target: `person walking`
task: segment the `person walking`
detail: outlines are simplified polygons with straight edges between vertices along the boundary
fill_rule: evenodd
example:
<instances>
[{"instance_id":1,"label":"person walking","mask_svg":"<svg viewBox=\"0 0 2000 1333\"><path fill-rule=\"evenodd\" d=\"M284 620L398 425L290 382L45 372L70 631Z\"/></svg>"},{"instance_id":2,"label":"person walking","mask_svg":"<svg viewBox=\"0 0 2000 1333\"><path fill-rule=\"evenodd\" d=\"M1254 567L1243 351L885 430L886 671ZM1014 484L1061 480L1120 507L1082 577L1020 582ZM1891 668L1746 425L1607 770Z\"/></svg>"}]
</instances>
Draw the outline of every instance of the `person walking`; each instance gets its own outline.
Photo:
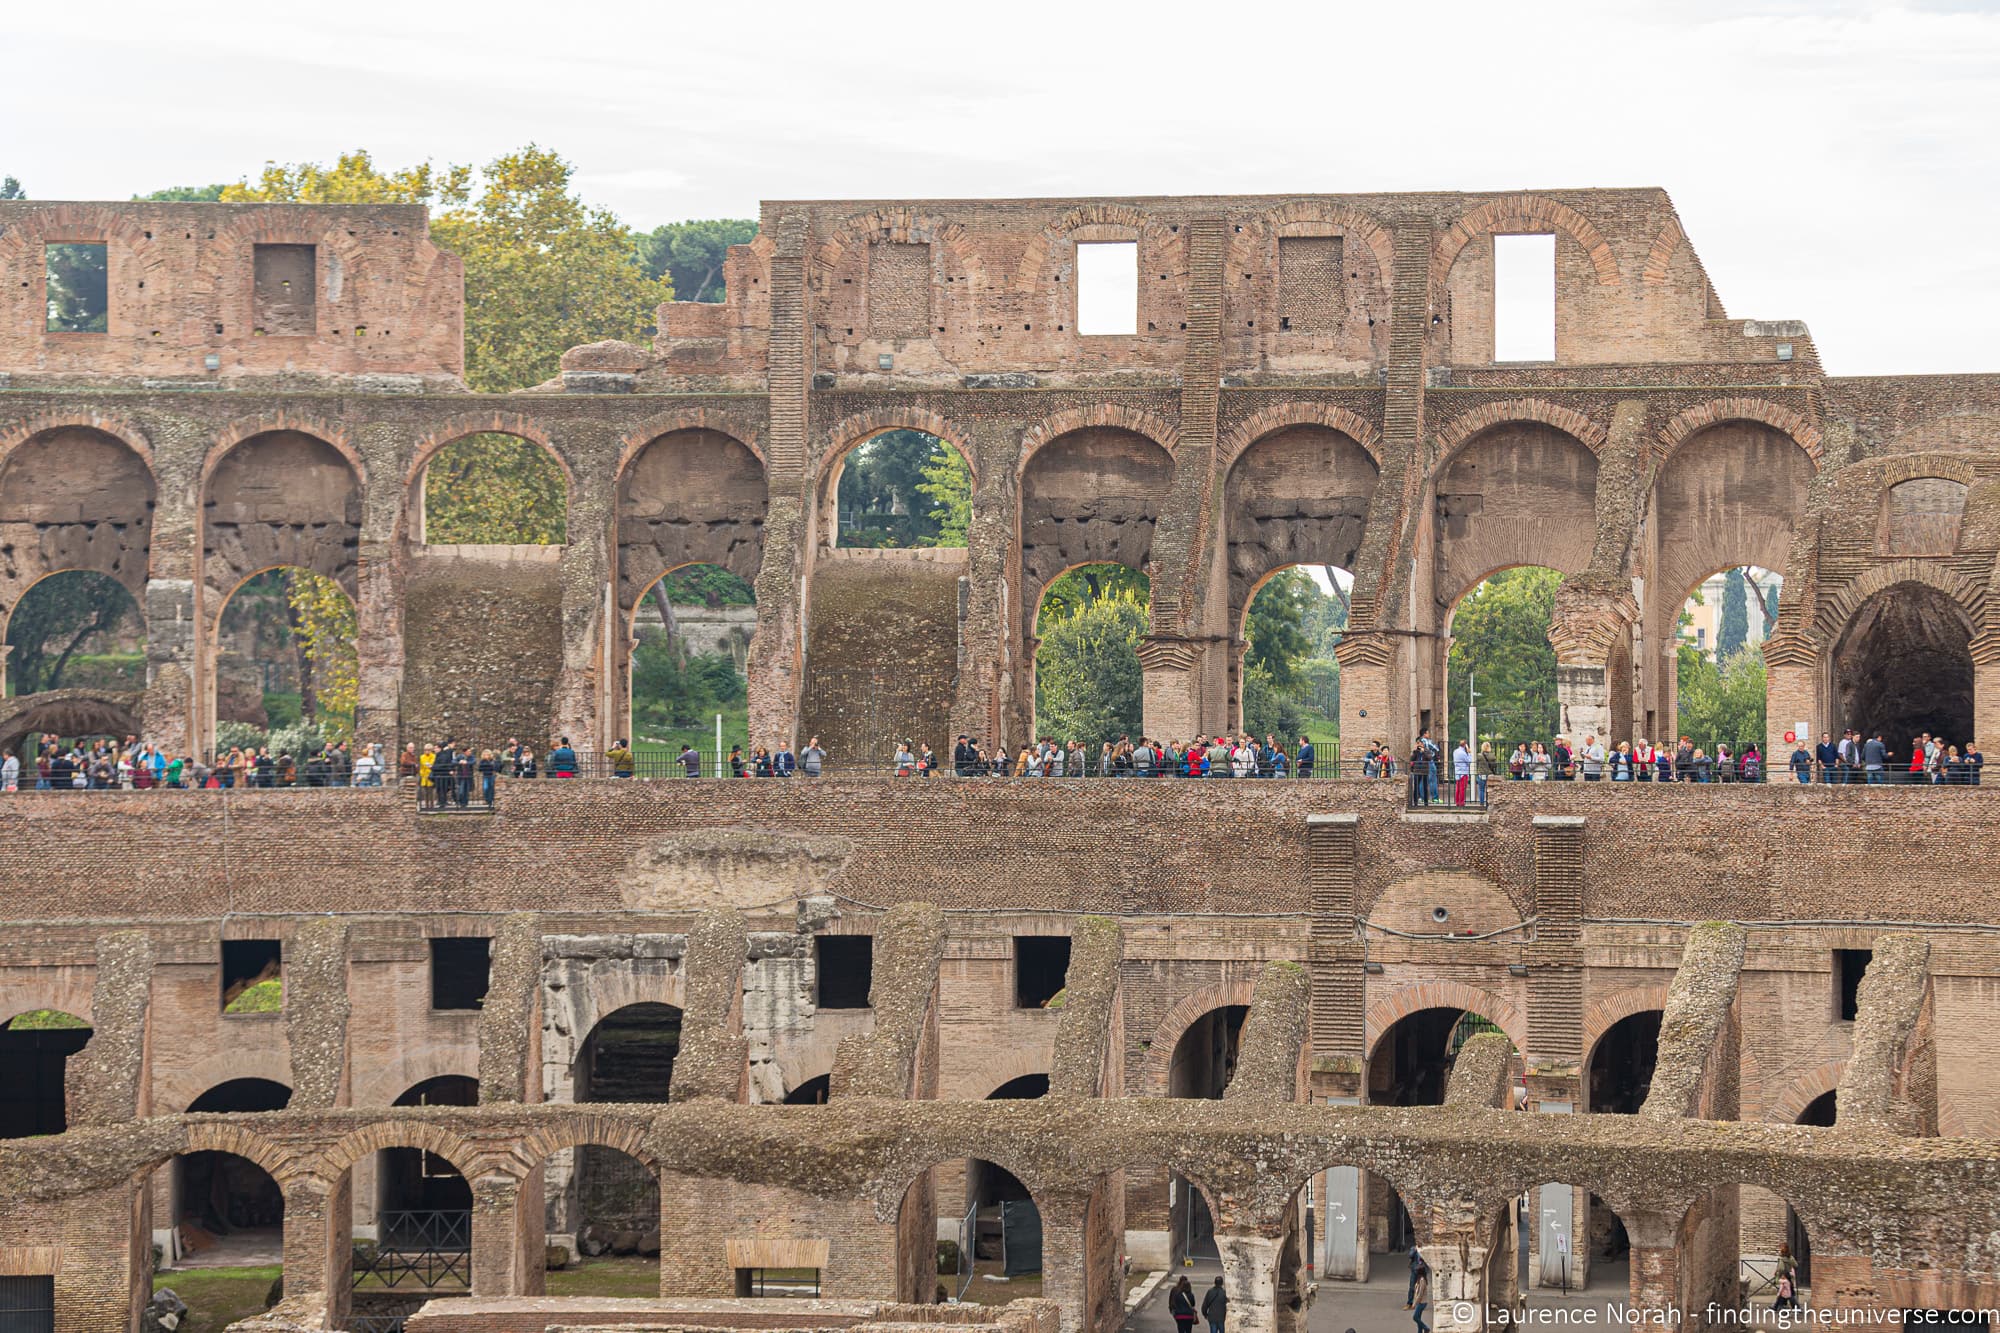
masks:
<instances>
[{"instance_id":1,"label":"person walking","mask_svg":"<svg viewBox=\"0 0 2000 1333\"><path fill-rule=\"evenodd\" d=\"M1416 1272L1412 1288L1412 1314L1417 1333L1431 1333L1431 1325L1423 1318L1430 1302L1431 1274L1426 1263Z\"/></svg>"},{"instance_id":2,"label":"person walking","mask_svg":"<svg viewBox=\"0 0 2000 1333\"><path fill-rule=\"evenodd\" d=\"M686 778L694 779L700 777L701 769L701 754L693 745L685 745L676 759Z\"/></svg>"},{"instance_id":3,"label":"person walking","mask_svg":"<svg viewBox=\"0 0 2000 1333\"><path fill-rule=\"evenodd\" d=\"M1169 1312L1176 1323L1177 1333L1192 1333L1196 1315L1196 1308L1189 1279L1183 1274L1169 1296L1168 1304Z\"/></svg>"},{"instance_id":4,"label":"person walking","mask_svg":"<svg viewBox=\"0 0 2000 1333\"><path fill-rule=\"evenodd\" d=\"M1418 1278L1427 1266L1418 1246L1413 1242L1410 1246L1408 1254L1408 1283L1406 1294L1405 1310L1412 1309L1415 1303Z\"/></svg>"},{"instance_id":5,"label":"person walking","mask_svg":"<svg viewBox=\"0 0 2000 1333\"><path fill-rule=\"evenodd\" d=\"M1781 1242L1775 1268L1775 1297L1772 1308L1774 1312L1801 1307L1796 1295L1797 1288L1798 1265L1787 1242Z\"/></svg>"},{"instance_id":6,"label":"person walking","mask_svg":"<svg viewBox=\"0 0 2000 1333\"><path fill-rule=\"evenodd\" d=\"M1208 1324L1210 1333L1224 1333L1228 1303L1223 1277L1218 1275L1201 1303L1200 1312Z\"/></svg>"}]
</instances>

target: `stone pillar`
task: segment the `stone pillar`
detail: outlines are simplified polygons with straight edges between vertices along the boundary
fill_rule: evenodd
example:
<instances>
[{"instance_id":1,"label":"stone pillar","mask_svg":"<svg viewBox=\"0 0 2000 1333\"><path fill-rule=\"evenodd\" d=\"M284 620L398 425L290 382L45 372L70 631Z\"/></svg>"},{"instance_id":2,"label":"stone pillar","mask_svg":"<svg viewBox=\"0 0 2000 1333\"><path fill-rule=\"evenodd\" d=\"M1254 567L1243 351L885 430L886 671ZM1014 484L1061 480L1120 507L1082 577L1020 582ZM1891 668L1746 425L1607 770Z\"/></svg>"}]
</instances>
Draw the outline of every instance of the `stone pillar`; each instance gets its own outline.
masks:
<instances>
[{"instance_id":1,"label":"stone pillar","mask_svg":"<svg viewBox=\"0 0 2000 1333\"><path fill-rule=\"evenodd\" d=\"M1807 749L1815 749L1820 733L1835 731L1832 701L1821 698L1820 683L1823 678L1817 645L1808 637L1782 630L1765 641L1764 650L1767 678L1765 755L1767 770L1775 781L1780 777L1794 781L1787 768L1792 747L1783 740L1785 732L1805 723ZM1975 665L1975 719L1982 698L2000 696L1981 694L1979 672ZM1787 584L1785 613L1791 610L1789 600L1792 590ZM1853 719L1840 719L1840 726L1853 725Z\"/></svg>"},{"instance_id":2,"label":"stone pillar","mask_svg":"<svg viewBox=\"0 0 2000 1333\"><path fill-rule=\"evenodd\" d=\"M1618 1211L1627 1228L1629 1244L1629 1303L1635 1311L1650 1319L1657 1312L1679 1308L1682 1282L1678 1230L1675 1220L1656 1212L1626 1207Z\"/></svg>"},{"instance_id":3,"label":"stone pillar","mask_svg":"<svg viewBox=\"0 0 2000 1333\"><path fill-rule=\"evenodd\" d=\"M172 752L205 751L211 747L213 732L212 699L197 700L197 681L208 678L199 663L202 637L197 630L195 588L191 578L155 578L148 580L142 600L146 623L146 686L142 709L146 737Z\"/></svg>"},{"instance_id":4,"label":"stone pillar","mask_svg":"<svg viewBox=\"0 0 2000 1333\"><path fill-rule=\"evenodd\" d=\"M1142 639L1138 651L1143 677L1142 729L1147 736L1164 739L1187 739L1204 733L1201 705L1201 644L1181 636L1153 634Z\"/></svg>"},{"instance_id":5,"label":"stone pillar","mask_svg":"<svg viewBox=\"0 0 2000 1333\"><path fill-rule=\"evenodd\" d=\"M1001 713L1014 679L1025 679L1026 665L1015 661L1011 649L1014 637L1006 628L1022 618L1014 602L1021 594L1015 557L1018 438L1004 438L989 425L976 432L970 442L976 458L971 520L967 536L967 574L961 584L957 683L951 710L951 732L988 737L998 734ZM950 762L950 735L938 751L941 761Z\"/></svg>"},{"instance_id":6,"label":"stone pillar","mask_svg":"<svg viewBox=\"0 0 2000 1333\"><path fill-rule=\"evenodd\" d=\"M561 444L572 468L566 517L566 540L560 556L562 659L552 698L552 733L569 736L579 753L601 753L615 738L605 733L613 718L600 713L609 637L619 635L610 515L614 512L616 463L621 451L616 433L602 426L575 424L566 428Z\"/></svg>"},{"instance_id":7,"label":"stone pillar","mask_svg":"<svg viewBox=\"0 0 2000 1333\"><path fill-rule=\"evenodd\" d=\"M1970 649L1973 665L1974 739L2000 735L2000 630L1989 628L1973 638Z\"/></svg>"},{"instance_id":8,"label":"stone pillar","mask_svg":"<svg viewBox=\"0 0 2000 1333\"><path fill-rule=\"evenodd\" d=\"M1417 728L1413 719L1398 712L1396 678L1397 647L1391 636L1371 633L1348 633L1333 648L1340 667L1340 758L1352 757L1352 765L1344 770L1359 776L1361 758L1370 742L1382 740L1400 755L1406 753ZM1316 775L1338 776L1332 747L1317 746Z\"/></svg>"},{"instance_id":9,"label":"stone pillar","mask_svg":"<svg viewBox=\"0 0 2000 1333\"><path fill-rule=\"evenodd\" d=\"M1630 628L1638 617L1638 605L1627 581L1613 576L1585 575L1565 578L1558 587L1549 638L1557 656L1558 730L1580 752L1585 738L1593 736L1611 750L1619 739L1630 740L1631 659Z\"/></svg>"},{"instance_id":10,"label":"stone pillar","mask_svg":"<svg viewBox=\"0 0 2000 1333\"><path fill-rule=\"evenodd\" d=\"M1043 1235L1043 1296L1060 1304L1062 1333L1114 1333L1122 1325L1124 1316L1117 1241L1123 1230L1118 1205L1124 1196L1122 1174L1116 1173L1096 1178L1087 1191L1070 1188L1035 1190Z\"/></svg>"},{"instance_id":11,"label":"stone pillar","mask_svg":"<svg viewBox=\"0 0 2000 1333\"><path fill-rule=\"evenodd\" d=\"M540 1173L535 1171L528 1180L497 1174L483 1175L472 1181L471 1253L472 1293L475 1297L539 1296L543 1290L545 1244Z\"/></svg>"},{"instance_id":12,"label":"stone pillar","mask_svg":"<svg viewBox=\"0 0 2000 1333\"><path fill-rule=\"evenodd\" d=\"M403 664L403 585L392 542L363 542L358 569L357 634L357 702L354 732L357 742L382 744L384 763L393 766L400 746L400 704Z\"/></svg>"},{"instance_id":13,"label":"stone pillar","mask_svg":"<svg viewBox=\"0 0 2000 1333\"><path fill-rule=\"evenodd\" d=\"M811 524L804 500L812 353L805 255L810 224L803 212L782 214L774 231L774 251L770 265L770 321L767 378L769 396L765 454L769 499L763 531L764 559L754 585L759 618L747 666L750 734L757 744L791 743L797 726L804 650L804 596L810 556Z\"/></svg>"},{"instance_id":14,"label":"stone pillar","mask_svg":"<svg viewBox=\"0 0 2000 1333\"><path fill-rule=\"evenodd\" d=\"M345 1172L336 1185L316 1176L295 1177L284 1183L283 1261L285 1286L285 1306L295 1307L324 1302L327 1310L326 1328L343 1327L349 1310L352 1285L351 1176Z\"/></svg>"}]
</instances>

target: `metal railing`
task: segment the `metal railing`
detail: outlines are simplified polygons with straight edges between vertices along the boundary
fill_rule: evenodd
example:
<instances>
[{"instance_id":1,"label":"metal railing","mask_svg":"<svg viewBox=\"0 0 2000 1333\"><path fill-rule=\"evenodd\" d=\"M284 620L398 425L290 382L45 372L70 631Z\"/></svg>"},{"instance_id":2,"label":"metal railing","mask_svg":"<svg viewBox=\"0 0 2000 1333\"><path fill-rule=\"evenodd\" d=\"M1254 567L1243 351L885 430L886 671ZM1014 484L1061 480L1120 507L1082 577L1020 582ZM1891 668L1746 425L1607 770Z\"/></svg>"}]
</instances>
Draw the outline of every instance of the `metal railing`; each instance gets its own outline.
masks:
<instances>
[{"instance_id":1,"label":"metal railing","mask_svg":"<svg viewBox=\"0 0 2000 1333\"><path fill-rule=\"evenodd\" d=\"M378 1215L378 1239L375 1250L354 1266L353 1283L358 1288L372 1279L380 1287L392 1289L407 1286L429 1289L449 1286L471 1288L471 1211L435 1210L409 1211L384 1211Z\"/></svg>"}]
</instances>

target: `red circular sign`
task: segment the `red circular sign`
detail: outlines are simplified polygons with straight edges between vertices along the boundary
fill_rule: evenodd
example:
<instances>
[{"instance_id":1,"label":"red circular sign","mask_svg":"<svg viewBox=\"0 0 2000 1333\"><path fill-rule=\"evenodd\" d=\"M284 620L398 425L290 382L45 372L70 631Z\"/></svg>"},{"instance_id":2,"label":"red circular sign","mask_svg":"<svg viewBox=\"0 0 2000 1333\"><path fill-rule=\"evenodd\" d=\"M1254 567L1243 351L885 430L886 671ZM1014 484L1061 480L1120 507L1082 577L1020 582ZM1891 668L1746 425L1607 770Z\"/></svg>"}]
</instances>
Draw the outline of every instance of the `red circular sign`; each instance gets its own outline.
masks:
<instances>
[{"instance_id":1,"label":"red circular sign","mask_svg":"<svg viewBox=\"0 0 2000 1333\"><path fill-rule=\"evenodd\" d=\"M1797 739L1796 732L1788 730L1784 733L1783 738L1786 743L1795 743Z\"/></svg>"}]
</instances>

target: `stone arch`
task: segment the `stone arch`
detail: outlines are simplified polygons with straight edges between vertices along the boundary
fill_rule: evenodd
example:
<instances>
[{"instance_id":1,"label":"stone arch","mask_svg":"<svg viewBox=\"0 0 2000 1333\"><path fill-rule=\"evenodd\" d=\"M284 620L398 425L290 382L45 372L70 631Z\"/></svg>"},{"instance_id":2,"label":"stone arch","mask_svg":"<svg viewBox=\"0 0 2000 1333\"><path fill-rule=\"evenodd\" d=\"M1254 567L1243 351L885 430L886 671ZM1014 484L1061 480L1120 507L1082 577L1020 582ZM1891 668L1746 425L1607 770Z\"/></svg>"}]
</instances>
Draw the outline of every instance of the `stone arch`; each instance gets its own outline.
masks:
<instances>
[{"instance_id":1,"label":"stone arch","mask_svg":"<svg viewBox=\"0 0 2000 1333\"><path fill-rule=\"evenodd\" d=\"M632 617L652 584L675 570L691 564L715 564L754 585L762 565L764 524L770 503L767 463L758 448L726 425L712 424L703 413L686 413L655 421L626 437L613 490L613 528L617 560L618 601L629 637Z\"/></svg>"},{"instance_id":2,"label":"stone arch","mask_svg":"<svg viewBox=\"0 0 2000 1333\"><path fill-rule=\"evenodd\" d=\"M1454 1009L1475 1014L1500 1026L1517 1051L1525 1055L1527 1049L1525 1020L1516 1006L1491 992L1453 980L1432 980L1393 988L1386 996L1370 1004L1365 1017L1364 1058L1372 1060L1378 1041L1402 1018L1427 1009Z\"/></svg>"},{"instance_id":3,"label":"stone arch","mask_svg":"<svg viewBox=\"0 0 2000 1333\"><path fill-rule=\"evenodd\" d=\"M19 222L0 234L0 259L12 259L24 263L32 259L39 269L39 252L45 244L71 242L117 243L139 258L153 245L133 213L116 205L70 202L31 209Z\"/></svg>"},{"instance_id":4,"label":"stone arch","mask_svg":"<svg viewBox=\"0 0 2000 1333\"><path fill-rule=\"evenodd\" d=\"M993 1058L983 1060L976 1072L976 1081L972 1086L984 1089L969 1100L987 1100L1001 1088L1019 1078L1038 1075L1053 1076L1050 1061L1016 1047L1010 1047L994 1054Z\"/></svg>"},{"instance_id":5,"label":"stone arch","mask_svg":"<svg viewBox=\"0 0 2000 1333\"><path fill-rule=\"evenodd\" d=\"M1174 1051L1181 1038L1196 1021L1216 1009L1251 1005L1255 989L1255 977L1245 976L1210 985L1184 996L1170 1007L1155 1026L1149 1044L1139 1095L1165 1096Z\"/></svg>"},{"instance_id":6,"label":"stone arch","mask_svg":"<svg viewBox=\"0 0 2000 1333\"><path fill-rule=\"evenodd\" d=\"M1798 1119L1813 1102L1828 1092L1836 1092L1847 1065L1845 1059L1830 1059L1822 1061L1786 1087L1783 1095L1767 1106L1763 1120L1789 1125L1797 1123Z\"/></svg>"},{"instance_id":7,"label":"stone arch","mask_svg":"<svg viewBox=\"0 0 2000 1333\"><path fill-rule=\"evenodd\" d=\"M944 442L959 454L977 482L978 460L975 452L954 423L940 413L916 406L897 408L879 408L852 415L834 424L825 433L827 447L819 468L819 483L825 490L837 485L839 464L855 449L875 436L891 430L904 429L930 435Z\"/></svg>"},{"instance_id":8,"label":"stone arch","mask_svg":"<svg viewBox=\"0 0 2000 1333\"><path fill-rule=\"evenodd\" d=\"M1444 234L1431 258L1430 283L1433 293L1443 287L1460 253L1473 239L1486 234L1511 231L1556 232L1566 234L1586 251L1601 286L1616 286L1619 280L1618 266L1610 244L1587 217L1569 206L1543 196L1522 194L1487 201L1461 216Z\"/></svg>"},{"instance_id":9,"label":"stone arch","mask_svg":"<svg viewBox=\"0 0 2000 1333\"><path fill-rule=\"evenodd\" d=\"M143 734L143 693L85 689L62 689L0 699L0 754L14 753L30 733L47 732L65 736L103 734L134 735ZM32 780L32 774L24 774L24 780Z\"/></svg>"},{"instance_id":10,"label":"stone arch","mask_svg":"<svg viewBox=\"0 0 2000 1333\"><path fill-rule=\"evenodd\" d=\"M1603 997L1594 999L1585 1007L1583 1018L1582 1067L1587 1072L1599 1041L1619 1022L1633 1015L1653 1010L1665 1011L1669 987L1666 982L1653 985L1623 988Z\"/></svg>"},{"instance_id":11,"label":"stone arch","mask_svg":"<svg viewBox=\"0 0 2000 1333\"><path fill-rule=\"evenodd\" d=\"M1884 490L1905 481L1923 478L1937 478L1955 481L1970 488L1980 481L1980 473L1973 461L1963 456L1932 452L1921 452L1883 456L1862 460L1850 465L1853 470L1869 469L1875 473L1878 487Z\"/></svg>"},{"instance_id":12,"label":"stone arch","mask_svg":"<svg viewBox=\"0 0 2000 1333\"><path fill-rule=\"evenodd\" d=\"M1353 206L1325 201L1298 200L1282 204L1265 213L1259 222L1274 234L1283 237L1322 235L1332 232L1359 239L1368 246L1376 261L1385 289L1393 290L1393 240L1388 230L1376 216Z\"/></svg>"},{"instance_id":13,"label":"stone arch","mask_svg":"<svg viewBox=\"0 0 2000 1333\"><path fill-rule=\"evenodd\" d=\"M1226 471L1252 444L1287 427L1311 424L1322 425L1346 435L1361 447L1379 467L1381 460L1381 434L1374 424L1348 409L1331 403L1304 401L1279 403L1261 409L1228 431L1221 441L1220 463Z\"/></svg>"},{"instance_id":14,"label":"stone arch","mask_svg":"<svg viewBox=\"0 0 2000 1333\"><path fill-rule=\"evenodd\" d=\"M511 435L535 443L554 458L563 471L566 485L574 487L575 475L568 460L545 428L533 419L518 413L495 410L461 414L448 419L419 438L411 454L403 481L406 494L414 489L432 458L445 447L467 436L490 433Z\"/></svg>"},{"instance_id":15,"label":"stone arch","mask_svg":"<svg viewBox=\"0 0 2000 1333\"><path fill-rule=\"evenodd\" d=\"M1580 442L1594 455L1600 455L1609 439L1606 430L1583 413L1542 399L1516 399L1485 404L1451 419L1431 437L1432 477L1439 475L1462 447L1493 427L1516 422L1536 422L1554 427Z\"/></svg>"},{"instance_id":16,"label":"stone arch","mask_svg":"<svg viewBox=\"0 0 2000 1333\"><path fill-rule=\"evenodd\" d=\"M219 1121L190 1120L186 1122L186 1145L174 1157L205 1151L231 1154L249 1160L268 1173L282 1188L298 1177L315 1174L315 1162L297 1149L283 1148L233 1120Z\"/></svg>"},{"instance_id":17,"label":"stone arch","mask_svg":"<svg viewBox=\"0 0 2000 1333\"><path fill-rule=\"evenodd\" d=\"M1642 274L1642 282L1651 285L1665 285L1669 280L1669 267L1687 238L1684 228L1677 215L1670 215L1653 241Z\"/></svg>"},{"instance_id":18,"label":"stone arch","mask_svg":"<svg viewBox=\"0 0 2000 1333\"><path fill-rule=\"evenodd\" d=\"M188 1107L208 1092L230 1082L253 1079L291 1087L293 1075L287 1059L281 1052L226 1049L210 1055L194 1064L174 1070L166 1078L156 1078L153 1093L153 1105L163 1113L186 1113Z\"/></svg>"},{"instance_id":19,"label":"stone arch","mask_svg":"<svg viewBox=\"0 0 2000 1333\"><path fill-rule=\"evenodd\" d=\"M834 273L848 250L856 245L865 246L880 242L942 245L956 260L978 293L987 286L984 260L963 225L907 210L877 211L852 215L836 225L814 253L815 270L821 277Z\"/></svg>"},{"instance_id":20,"label":"stone arch","mask_svg":"<svg viewBox=\"0 0 2000 1333\"><path fill-rule=\"evenodd\" d=\"M330 420L282 409L259 417L233 421L220 432L205 456L201 474L201 483L204 494L220 463L238 446L258 436L278 432L293 432L313 437L337 451L348 462L358 486L365 490L368 479L366 463L344 428Z\"/></svg>"},{"instance_id":21,"label":"stone arch","mask_svg":"<svg viewBox=\"0 0 2000 1333\"><path fill-rule=\"evenodd\" d=\"M62 421L49 414L10 434L0 452L0 536L11 549L4 579L0 579L0 600L11 611L34 583L51 574L82 570L114 578L140 603L151 571L153 524L160 482L153 468L150 444L118 422L112 430L85 421L94 414L75 414L76 420ZM137 613L142 626L146 617L142 604Z\"/></svg>"},{"instance_id":22,"label":"stone arch","mask_svg":"<svg viewBox=\"0 0 2000 1333\"><path fill-rule=\"evenodd\" d=\"M1150 215L1132 205L1115 202L1103 202L1076 207L1051 222L1029 240L1016 267L1015 284L1024 291L1032 291L1039 287L1042 275L1055 254L1079 232L1100 229L1129 231L1142 241L1148 231L1158 231L1160 226Z\"/></svg>"},{"instance_id":23,"label":"stone arch","mask_svg":"<svg viewBox=\"0 0 2000 1333\"><path fill-rule=\"evenodd\" d=\"M6 460L18 446L45 432L69 428L94 430L113 437L128 446L146 466L149 473L153 471L154 451L149 437L136 425L124 418L92 409L44 411L17 423L0 434L0 465L4 465Z\"/></svg>"},{"instance_id":24,"label":"stone arch","mask_svg":"<svg viewBox=\"0 0 2000 1333\"><path fill-rule=\"evenodd\" d=\"M600 1113L579 1111L551 1124L541 1123L516 1140L506 1155L510 1168L503 1173L523 1179L539 1168L555 1153L582 1147L598 1147L616 1151L632 1158L657 1177L663 1166L650 1147L649 1128L644 1121Z\"/></svg>"},{"instance_id":25,"label":"stone arch","mask_svg":"<svg viewBox=\"0 0 2000 1333\"><path fill-rule=\"evenodd\" d=\"M1036 452L1063 436L1086 428L1103 427L1124 430L1144 437L1172 455L1178 445L1178 430L1163 418L1150 412L1114 402L1098 402L1089 406L1061 411L1034 424L1023 434L1016 474L1023 475Z\"/></svg>"},{"instance_id":26,"label":"stone arch","mask_svg":"<svg viewBox=\"0 0 2000 1333\"><path fill-rule=\"evenodd\" d=\"M411 1052L402 1052L394 1063L371 1071L365 1078L356 1078L349 1104L357 1108L390 1107L405 1091L438 1078L455 1077L479 1080L478 1056L458 1046L428 1045Z\"/></svg>"},{"instance_id":27,"label":"stone arch","mask_svg":"<svg viewBox=\"0 0 2000 1333\"><path fill-rule=\"evenodd\" d=\"M1982 622L1984 595L1956 571L1932 561L1904 559L1875 566L1828 597L1823 597L1813 621L1816 631L1825 643L1834 643L1864 604L1874 596L1900 583L1921 584L1943 594L1963 612L1975 632Z\"/></svg>"},{"instance_id":28,"label":"stone arch","mask_svg":"<svg viewBox=\"0 0 2000 1333\"><path fill-rule=\"evenodd\" d=\"M615 476L622 478L629 467L646 447L661 437L686 430L703 430L726 436L750 451L762 465L768 466L760 435L731 414L706 407L680 409L655 416L627 432L621 438Z\"/></svg>"},{"instance_id":29,"label":"stone arch","mask_svg":"<svg viewBox=\"0 0 2000 1333\"><path fill-rule=\"evenodd\" d=\"M468 1181L476 1179L486 1160L473 1144L441 1124L417 1119L384 1118L350 1132L307 1163L314 1174L333 1181L364 1157L385 1149L402 1148L421 1149L443 1158Z\"/></svg>"},{"instance_id":30,"label":"stone arch","mask_svg":"<svg viewBox=\"0 0 2000 1333\"><path fill-rule=\"evenodd\" d=\"M1824 443L1818 428L1803 415L1783 405L1759 398L1730 397L1707 401L1681 411L1660 431L1653 444L1653 466L1657 469L1690 437L1712 426L1732 421L1751 421L1767 425L1789 437L1809 455L1816 471L1824 457Z\"/></svg>"}]
</instances>

